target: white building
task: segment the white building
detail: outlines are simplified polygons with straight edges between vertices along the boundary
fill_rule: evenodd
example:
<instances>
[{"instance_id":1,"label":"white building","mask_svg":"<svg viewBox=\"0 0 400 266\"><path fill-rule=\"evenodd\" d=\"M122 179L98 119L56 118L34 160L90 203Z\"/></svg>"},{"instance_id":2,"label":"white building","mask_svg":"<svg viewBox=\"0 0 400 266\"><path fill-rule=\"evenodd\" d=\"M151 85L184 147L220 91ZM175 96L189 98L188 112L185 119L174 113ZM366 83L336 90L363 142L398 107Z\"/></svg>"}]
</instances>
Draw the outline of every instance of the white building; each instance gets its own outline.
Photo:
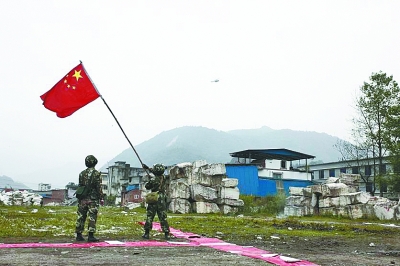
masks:
<instances>
[{"instance_id":1,"label":"white building","mask_svg":"<svg viewBox=\"0 0 400 266\"><path fill-rule=\"evenodd\" d=\"M127 187L131 186L135 186L139 189L141 189L142 184L142 178L145 172L142 168L131 167L130 164L126 164L126 162L121 161L117 161L113 165L108 167L107 178L103 177L103 189L105 185L107 190L103 191L108 196L112 195L113 196L121 196L121 192L125 191Z\"/></svg>"},{"instance_id":2,"label":"white building","mask_svg":"<svg viewBox=\"0 0 400 266\"><path fill-rule=\"evenodd\" d=\"M361 191L369 192L373 192L373 185L375 176L378 172L379 166L379 159L361 159L359 160L351 160L334 162L318 164L312 164L308 166L309 171L312 172L312 181L319 183L324 183L330 177L339 177L341 173L354 174L360 174L361 177L359 187ZM389 174L392 172L392 168L390 164L387 159L383 159L383 174ZM382 185L382 188L376 187L375 194L380 193L381 189L383 193L387 193L387 189L386 185Z\"/></svg>"},{"instance_id":3,"label":"white building","mask_svg":"<svg viewBox=\"0 0 400 266\"><path fill-rule=\"evenodd\" d=\"M51 184L49 184L39 183L38 186L38 191L46 191L51 190Z\"/></svg>"}]
</instances>

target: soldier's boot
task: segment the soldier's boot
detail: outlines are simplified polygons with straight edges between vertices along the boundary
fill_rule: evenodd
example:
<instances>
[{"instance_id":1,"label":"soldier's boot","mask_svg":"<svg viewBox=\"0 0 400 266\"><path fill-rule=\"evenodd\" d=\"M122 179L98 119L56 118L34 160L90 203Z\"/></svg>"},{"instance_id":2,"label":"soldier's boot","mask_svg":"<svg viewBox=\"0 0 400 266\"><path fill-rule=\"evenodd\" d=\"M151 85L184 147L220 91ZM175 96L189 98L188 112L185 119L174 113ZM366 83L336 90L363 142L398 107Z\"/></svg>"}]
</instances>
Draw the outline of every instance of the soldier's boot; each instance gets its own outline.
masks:
<instances>
[{"instance_id":1,"label":"soldier's boot","mask_svg":"<svg viewBox=\"0 0 400 266\"><path fill-rule=\"evenodd\" d=\"M82 235L82 233L77 233L76 236L76 241L85 241L85 240Z\"/></svg>"},{"instance_id":2,"label":"soldier's boot","mask_svg":"<svg viewBox=\"0 0 400 266\"><path fill-rule=\"evenodd\" d=\"M170 236L169 232L165 232L165 240L170 240Z\"/></svg>"},{"instance_id":3,"label":"soldier's boot","mask_svg":"<svg viewBox=\"0 0 400 266\"><path fill-rule=\"evenodd\" d=\"M93 232L89 232L88 241L89 242L99 242L99 239L98 239L94 237L94 233Z\"/></svg>"},{"instance_id":4,"label":"soldier's boot","mask_svg":"<svg viewBox=\"0 0 400 266\"><path fill-rule=\"evenodd\" d=\"M147 239L149 239L149 230L145 230L145 232L142 236L142 238Z\"/></svg>"}]
</instances>

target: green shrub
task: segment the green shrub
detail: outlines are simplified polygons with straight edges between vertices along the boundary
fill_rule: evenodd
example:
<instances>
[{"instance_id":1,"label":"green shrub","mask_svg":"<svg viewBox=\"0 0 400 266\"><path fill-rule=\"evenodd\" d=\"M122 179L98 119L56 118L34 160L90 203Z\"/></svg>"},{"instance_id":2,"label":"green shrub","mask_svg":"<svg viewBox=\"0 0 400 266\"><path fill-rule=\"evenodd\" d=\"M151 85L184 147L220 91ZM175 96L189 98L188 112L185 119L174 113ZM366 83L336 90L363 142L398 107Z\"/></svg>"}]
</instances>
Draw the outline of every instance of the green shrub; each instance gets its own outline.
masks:
<instances>
[{"instance_id":1,"label":"green shrub","mask_svg":"<svg viewBox=\"0 0 400 266\"><path fill-rule=\"evenodd\" d=\"M240 213L248 215L252 215L259 214L273 216L283 212L285 204L286 196L283 194L277 194L279 195L261 197L250 195L241 195L240 197L244 202L244 206L239 209Z\"/></svg>"}]
</instances>

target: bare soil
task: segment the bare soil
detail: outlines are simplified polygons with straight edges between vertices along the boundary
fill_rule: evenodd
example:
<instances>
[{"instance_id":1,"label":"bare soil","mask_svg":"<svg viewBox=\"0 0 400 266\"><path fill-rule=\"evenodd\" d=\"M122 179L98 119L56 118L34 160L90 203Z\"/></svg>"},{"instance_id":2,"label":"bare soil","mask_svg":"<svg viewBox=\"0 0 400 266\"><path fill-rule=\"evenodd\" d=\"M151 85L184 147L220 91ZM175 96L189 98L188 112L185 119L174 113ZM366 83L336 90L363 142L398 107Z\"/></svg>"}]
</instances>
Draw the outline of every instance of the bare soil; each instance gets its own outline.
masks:
<instances>
[{"instance_id":1,"label":"bare soil","mask_svg":"<svg viewBox=\"0 0 400 266\"><path fill-rule=\"evenodd\" d=\"M142 247L70 248L8 248L0 249L0 265L145 265L197 265L271 265L267 262L239 255L220 251L207 247ZM275 253L300 259L307 260L319 265L370 266L400 265L400 242L397 235L351 238L338 237L333 235L332 237L315 237L306 239L298 237L286 237L278 239L265 239L236 242L229 242L245 246L252 246ZM53 238L49 239L24 239L23 242L39 242L70 243L74 239ZM1 239L5 243L13 243L22 242L22 239ZM143 239L134 239L119 239L119 241L138 241Z\"/></svg>"}]
</instances>

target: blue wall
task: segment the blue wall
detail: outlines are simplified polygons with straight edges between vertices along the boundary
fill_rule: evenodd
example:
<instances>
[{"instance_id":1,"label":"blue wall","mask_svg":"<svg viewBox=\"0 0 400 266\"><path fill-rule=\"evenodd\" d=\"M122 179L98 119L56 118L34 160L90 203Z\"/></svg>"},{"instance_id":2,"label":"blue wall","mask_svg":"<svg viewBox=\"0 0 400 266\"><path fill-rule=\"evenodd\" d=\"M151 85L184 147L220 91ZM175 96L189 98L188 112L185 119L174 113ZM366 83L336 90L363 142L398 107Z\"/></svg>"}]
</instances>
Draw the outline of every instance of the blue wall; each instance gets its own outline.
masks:
<instances>
[{"instance_id":1,"label":"blue wall","mask_svg":"<svg viewBox=\"0 0 400 266\"><path fill-rule=\"evenodd\" d=\"M258 178L258 169L256 165L248 165L226 164L226 175L230 178L234 178L238 179L238 187L240 194L244 195L265 196L272 195L276 195L277 193L276 179L268 178ZM282 180L284 189L286 194L289 195L289 187L304 187L309 186L314 184L310 181L300 180Z\"/></svg>"},{"instance_id":2,"label":"blue wall","mask_svg":"<svg viewBox=\"0 0 400 266\"><path fill-rule=\"evenodd\" d=\"M239 180L238 186L240 193L244 195L256 195L255 193L257 192L258 188L258 171L257 166L253 165L247 165L243 164L245 165L226 165L226 175L230 178L235 178Z\"/></svg>"}]
</instances>

